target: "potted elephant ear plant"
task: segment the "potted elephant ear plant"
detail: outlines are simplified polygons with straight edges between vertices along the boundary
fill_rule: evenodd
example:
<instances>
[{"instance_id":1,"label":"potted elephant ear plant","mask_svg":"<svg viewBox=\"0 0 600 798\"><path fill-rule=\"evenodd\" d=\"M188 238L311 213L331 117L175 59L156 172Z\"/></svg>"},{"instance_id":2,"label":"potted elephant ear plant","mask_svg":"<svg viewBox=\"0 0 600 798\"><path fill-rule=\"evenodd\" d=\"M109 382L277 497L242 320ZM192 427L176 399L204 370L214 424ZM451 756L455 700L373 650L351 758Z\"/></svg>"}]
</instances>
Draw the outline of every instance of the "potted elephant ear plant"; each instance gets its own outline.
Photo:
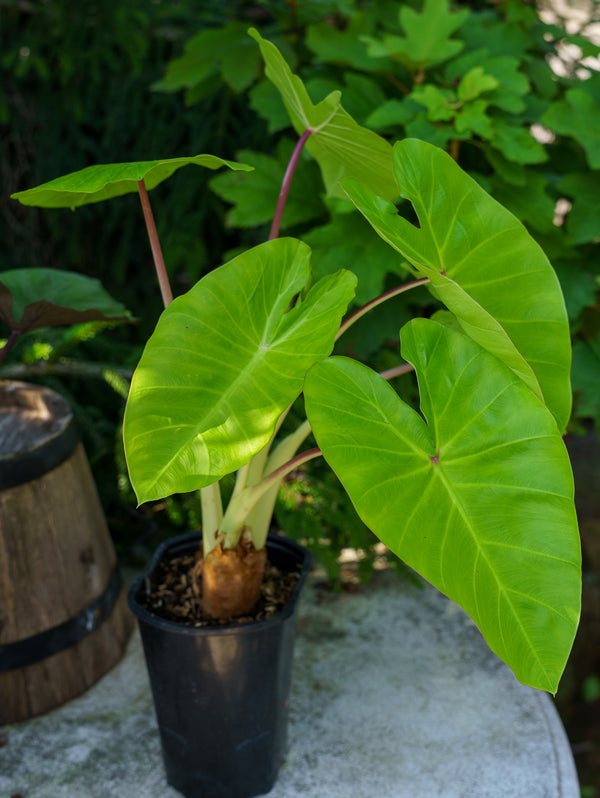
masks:
<instances>
[{"instance_id":1,"label":"potted elephant ear plant","mask_svg":"<svg viewBox=\"0 0 600 798\"><path fill-rule=\"evenodd\" d=\"M544 254L517 219L494 200L443 151L416 139L391 144L356 124L342 107L336 91L315 106L276 48L252 30L264 58L267 76L279 91L299 138L284 181L269 240L215 269L165 309L134 373L124 419L124 441L130 477L140 503L182 491L201 490L203 515L202 550L194 561L199 535L166 545L130 594L130 604L140 621L157 709L168 781L188 796L251 796L270 790L283 755L290 654L274 664L276 653L292 642L295 605L256 622L247 615L256 595L252 580L270 557L283 567L302 568L303 553L277 553L281 540L268 535L275 497L284 476L308 460L323 455L339 477L362 519L395 553L468 612L491 647L525 684L555 693L574 638L580 611L580 554L570 464L561 436L570 414L570 338L564 303L556 275ZM312 283L307 244L277 235L289 184L304 146L319 164L328 194L348 197L414 277L341 320L357 284L351 264ZM414 318L399 331L403 361L383 375L352 359L330 355L335 342L359 319L389 298L425 285L441 306L432 318ZM167 559L182 552L191 557L192 596L204 590L208 618L195 628L170 621L145 608L147 587ZM389 385L390 378L415 371L421 407L413 407ZM286 412L303 392L307 419L291 432L281 433ZM235 471L235 484L226 508L222 506L220 480ZM219 597L235 607L243 622L220 616ZM400 214L410 203L419 220L418 227ZM298 452L311 430L319 447Z\"/></svg>"}]
</instances>

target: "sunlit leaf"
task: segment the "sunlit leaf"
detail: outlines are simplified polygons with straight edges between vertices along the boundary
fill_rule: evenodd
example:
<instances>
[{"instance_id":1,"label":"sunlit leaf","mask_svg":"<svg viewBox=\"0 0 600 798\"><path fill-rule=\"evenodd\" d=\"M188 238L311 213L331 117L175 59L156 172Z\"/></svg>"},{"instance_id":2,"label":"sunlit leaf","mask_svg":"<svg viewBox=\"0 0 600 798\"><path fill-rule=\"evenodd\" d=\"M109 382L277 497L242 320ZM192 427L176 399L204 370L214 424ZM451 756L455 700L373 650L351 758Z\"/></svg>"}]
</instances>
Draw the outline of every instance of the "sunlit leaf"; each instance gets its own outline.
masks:
<instances>
[{"instance_id":1,"label":"sunlit leaf","mask_svg":"<svg viewBox=\"0 0 600 798\"><path fill-rule=\"evenodd\" d=\"M341 318L354 292L356 277L345 270L326 277L311 287L302 301L294 303L296 296L307 289L310 280L309 247L296 240L283 238L257 246L205 276L188 293L174 300L164 311L135 371L125 415L124 428L125 449L131 481L140 502L205 487L248 462L269 441L281 412L299 395L307 369L331 351Z\"/></svg>"},{"instance_id":2,"label":"sunlit leaf","mask_svg":"<svg viewBox=\"0 0 600 798\"><path fill-rule=\"evenodd\" d=\"M151 190L181 168L190 164L215 170L225 165L233 170L250 171L252 167L232 161L228 161L212 155L199 155L190 157L115 164L94 165L58 178L34 188L12 194L11 198L16 199L24 205L54 208L67 207L73 208L138 191L138 182L143 180L147 190Z\"/></svg>"},{"instance_id":3,"label":"sunlit leaf","mask_svg":"<svg viewBox=\"0 0 600 798\"><path fill-rule=\"evenodd\" d=\"M384 380L359 362L332 357L316 365L308 374L305 386L306 409L318 444L350 496L361 518L396 555L469 612L490 646L526 684L555 693L575 636L580 610L580 547L573 497L573 481L567 452L551 414L512 372L465 335L429 320L414 319L401 330L402 355L415 366L419 384L423 417L404 403Z\"/></svg>"},{"instance_id":4,"label":"sunlit leaf","mask_svg":"<svg viewBox=\"0 0 600 798\"><path fill-rule=\"evenodd\" d=\"M563 430L570 416L571 396L569 379L570 361L570 337L565 306L557 277L542 250L516 218L491 197L444 152L422 141L404 140L394 146L394 170L401 195L411 201L419 219L420 229L398 215L394 205L375 196L355 180L346 180L343 185L350 197L380 235L412 264L418 277L429 277L435 294L458 318L464 330L480 344L514 370L536 395L542 395Z\"/></svg>"}]
</instances>

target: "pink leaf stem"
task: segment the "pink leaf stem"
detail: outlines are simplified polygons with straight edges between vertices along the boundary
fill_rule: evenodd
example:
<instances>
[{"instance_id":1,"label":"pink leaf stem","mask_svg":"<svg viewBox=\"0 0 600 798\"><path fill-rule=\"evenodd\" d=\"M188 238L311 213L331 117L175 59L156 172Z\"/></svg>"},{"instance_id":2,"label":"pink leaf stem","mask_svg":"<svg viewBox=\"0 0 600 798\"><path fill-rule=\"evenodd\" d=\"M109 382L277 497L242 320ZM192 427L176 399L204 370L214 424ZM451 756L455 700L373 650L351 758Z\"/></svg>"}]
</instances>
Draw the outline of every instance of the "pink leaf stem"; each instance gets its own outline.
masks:
<instances>
[{"instance_id":1,"label":"pink leaf stem","mask_svg":"<svg viewBox=\"0 0 600 798\"><path fill-rule=\"evenodd\" d=\"M165 307L169 305L173 298L160 243L151 207L146 187L142 179L137 182L143 212L153 257L155 267L158 279L163 302Z\"/></svg>"},{"instance_id":2,"label":"pink leaf stem","mask_svg":"<svg viewBox=\"0 0 600 798\"><path fill-rule=\"evenodd\" d=\"M278 237L282 218L287 199L291 184L300 155L306 141L313 131L308 127L302 134L295 147L287 167L282 183L272 224L268 240L272 240Z\"/></svg>"}]
</instances>

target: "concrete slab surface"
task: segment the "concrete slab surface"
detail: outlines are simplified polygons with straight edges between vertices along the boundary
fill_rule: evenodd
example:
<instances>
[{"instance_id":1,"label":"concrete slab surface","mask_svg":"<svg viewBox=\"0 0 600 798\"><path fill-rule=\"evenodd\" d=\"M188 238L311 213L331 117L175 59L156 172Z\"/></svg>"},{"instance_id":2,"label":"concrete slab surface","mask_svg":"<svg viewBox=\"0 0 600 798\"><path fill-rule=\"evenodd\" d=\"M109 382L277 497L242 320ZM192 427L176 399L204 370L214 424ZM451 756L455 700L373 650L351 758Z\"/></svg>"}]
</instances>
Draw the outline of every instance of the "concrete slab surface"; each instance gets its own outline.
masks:
<instances>
[{"instance_id":1,"label":"concrete slab surface","mask_svg":"<svg viewBox=\"0 0 600 798\"><path fill-rule=\"evenodd\" d=\"M294 664L288 756L269 798L580 798L575 767L566 735L550 696L520 685L511 673L488 649L475 626L457 606L429 587L422 590L397 580L392 574L380 574L375 584L356 593L336 595L321 592L310 582L302 599ZM0 798L178 798L179 794L167 785L163 773L159 740L139 636L136 630L123 661L86 694L43 717L1 729L4 744L0 749Z\"/></svg>"}]
</instances>

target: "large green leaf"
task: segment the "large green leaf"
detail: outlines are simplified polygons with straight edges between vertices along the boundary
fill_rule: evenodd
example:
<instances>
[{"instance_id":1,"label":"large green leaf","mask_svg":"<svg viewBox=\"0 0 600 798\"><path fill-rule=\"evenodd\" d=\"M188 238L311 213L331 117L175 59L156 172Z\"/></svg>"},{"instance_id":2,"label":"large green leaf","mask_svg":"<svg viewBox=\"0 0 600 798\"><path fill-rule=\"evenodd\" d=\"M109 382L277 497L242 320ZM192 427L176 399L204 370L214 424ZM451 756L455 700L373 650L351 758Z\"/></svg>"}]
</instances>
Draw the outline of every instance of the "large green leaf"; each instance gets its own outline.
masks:
<instances>
[{"instance_id":1,"label":"large green leaf","mask_svg":"<svg viewBox=\"0 0 600 798\"><path fill-rule=\"evenodd\" d=\"M210 273L164 311L135 372L126 409L124 427L125 448L131 481L140 502L207 486L249 461L268 441L283 410L299 395L307 369L331 351L341 318L354 292L356 277L345 270L326 277L314 285L303 299L293 304L294 297L306 291L310 278L308 246L296 240L283 238L259 245Z\"/></svg>"},{"instance_id":2,"label":"large green leaf","mask_svg":"<svg viewBox=\"0 0 600 798\"><path fill-rule=\"evenodd\" d=\"M409 260L418 276L429 278L435 293L458 318L464 330L483 346L512 368L536 394L543 396L562 430L567 424L571 409L570 370L570 340L566 311L558 279L542 250L516 218L491 197L444 152L422 141L404 140L394 146L394 171L401 195L411 201L419 219L420 229L399 215L394 205L374 195L353 179L342 183L349 196L382 238Z\"/></svg>"},{"instance_id":3,"label":"large green leaf","mask_svg":"<svg viewBox=\"0 0 600 798\"><path fill-rule=\"evenodd\" d=\"M23 332L48 327L74 324L90 321L124 321L131 320L130 314L122 304L113 299L103 288L98 280L79 274L47 268L32 268L5 271L0 274L0 317L11 329Z\"/></svg>"},{"instance_id":4,"label":"large green leaf","mask_svg":"<svg viewBox=\"0 0 600 798\"><path fill-rule=\"evenodd\" d=\"M351 176L359 179L383 197L391 200L397 198L397 190L390 171L392 149L389 143L372 131L360 126L340 105L340 91L334 91L315 106L311 100L301 79L293 73L275 45L261 37L255 30L251 29L249 34L258 42L265 64L265 73L279 91L295 130L300 135L310 128L312 132L305 146L319 164L329 196L344 196L337 184L342 177Z\"/></svg>"},{"instance_id":5,"label":"large green leaf","mask_svg":"<svg viewBox=\"0 0 600 798\"><path fill-rule=\"evenodd\" d=\"M306 409L318 444L350 496L361 518L398 556L465 609L479 627L491 648L511 667L521 682L555 693L570 650L578 622L580 603L580 553L569 460L553 417L512 372L464 334L425 319L415 319L401 329L402 355L414 365L418 376L423 417L403 402L383 379L361 364L344 358L330 358L316 365L307 376L305 387Z\"/></svg>"},{"instance_id":6,"label":"large green leaf","mask_svg":"<svg viewBox=\"0 0 600 798\"><path fill-rule=\"evenodd\" d=\"M65 207L73 208L138 191L138 181L144 181L147 190L150 190L171 176L175 171L189 164L215 169L226 166L234 170L250 171L252 167L247 165L225 160L215 156L206 154L190 157L126 163L95 165L56 179L31 189L13 194L11 198L16 199L25 205L54 208Z\"/></svg>"}]
</instances>

